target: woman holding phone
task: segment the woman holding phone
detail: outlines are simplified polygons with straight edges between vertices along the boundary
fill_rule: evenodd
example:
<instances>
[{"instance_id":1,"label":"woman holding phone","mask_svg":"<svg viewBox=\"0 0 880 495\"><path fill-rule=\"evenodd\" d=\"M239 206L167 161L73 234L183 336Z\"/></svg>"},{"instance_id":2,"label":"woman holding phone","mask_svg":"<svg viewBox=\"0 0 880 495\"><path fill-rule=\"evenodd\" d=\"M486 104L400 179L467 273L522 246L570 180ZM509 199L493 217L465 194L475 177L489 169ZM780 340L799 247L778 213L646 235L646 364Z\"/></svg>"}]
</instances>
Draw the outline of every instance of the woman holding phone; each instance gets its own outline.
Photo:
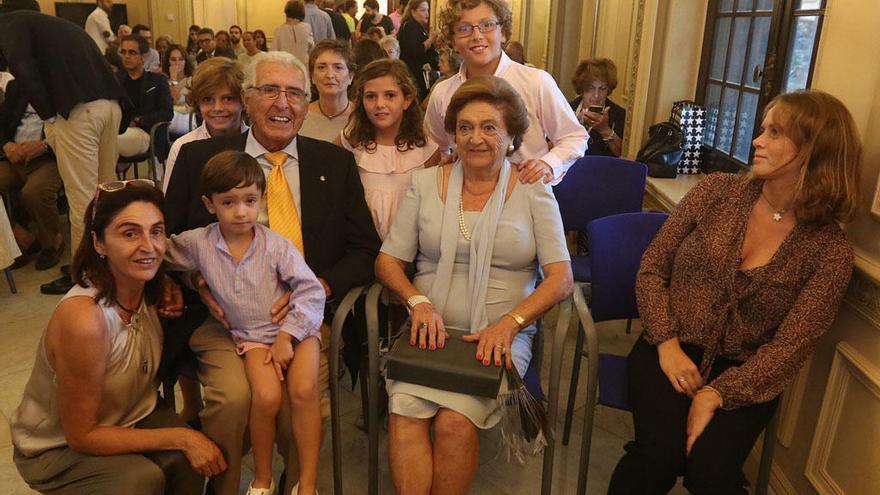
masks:
<instances>
[{"instance_id":1,"label":"woman holding phone","mask_svg":"<svg viewBox=\"0 0 880 495\"><path fill-rule=\"evenodd\" d=\"M579 63L572 81L574 87L579 96L570 102L579 120L589 132L589 141L585 155L599 155L619 157L621 153L626 111L608 98L617 85L617 72L615 64L608 58L590 58Z\"/></svg>"}]
</instances>

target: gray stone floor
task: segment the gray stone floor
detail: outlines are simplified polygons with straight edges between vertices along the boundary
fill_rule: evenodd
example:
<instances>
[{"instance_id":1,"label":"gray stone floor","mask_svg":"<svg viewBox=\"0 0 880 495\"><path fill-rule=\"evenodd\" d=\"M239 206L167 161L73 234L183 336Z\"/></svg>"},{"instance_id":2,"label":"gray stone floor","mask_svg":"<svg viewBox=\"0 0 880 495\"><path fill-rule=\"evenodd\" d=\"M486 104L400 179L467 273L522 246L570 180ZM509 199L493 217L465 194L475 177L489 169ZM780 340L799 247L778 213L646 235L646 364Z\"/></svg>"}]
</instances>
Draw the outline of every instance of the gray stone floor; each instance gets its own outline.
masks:
<instances>
[{"instance_id":1,"label":"gray stone floor","mask_svg":"<svg viewBox=\"0 0 880 495\"><path fill-rule=\"evenodd\" d=\"M36 348L45 324L60 296L47 296L39 293L39 285L55 278L58 274L56 269L39 273L30 265L14 272L19 294L12 295L4 282L0 278L0 364L0 415L3 421L0 427L0 493L11 495L35 493L21 480L13 464L8 421L19 402L33 363ZM475 494L534 494L539 492L542 469L542 458L534 458L524 466L507 463L499 453L497 432L490 431L482 435L480 461L481 465L471 491ZM622 446L633 435L629 413L597 407L590 463L588 493L605 493L611 472L623 451ZM344 387L342 424L344 461L343 471L346 494L366 493L367 477L367 437L356 425L360 412L360 401L357 395ZM553 479L554 494L570 494L575 492L579 466L580 441L585 400L582 392L578 395L571 445L557 447ZM614 322L601 326L601 351L626 354L638 332L638 321L634 325L633 335L625 335L625 322ZM322 448L318 490L325 494L332 493L332 458L328 433ZM563 362L560 413L557 429L561 430L574 344L574 332L571 330ZM380 448L380 493L393 493L387 465L385 438L383 433ZM555 309L547 316L548 337L555 325ZM251 478L251 471L242 474L242 494ZM550 339L546 347L545 368L550 364ZM280 474L280 464L276 463L276 476ZM673 493L686 493L678 486ZM544 372L545 386L548 373ZM346 377L343 383L351 383ZM585 375L580 378L583 385Z\"/></svg>"}]
</instances>

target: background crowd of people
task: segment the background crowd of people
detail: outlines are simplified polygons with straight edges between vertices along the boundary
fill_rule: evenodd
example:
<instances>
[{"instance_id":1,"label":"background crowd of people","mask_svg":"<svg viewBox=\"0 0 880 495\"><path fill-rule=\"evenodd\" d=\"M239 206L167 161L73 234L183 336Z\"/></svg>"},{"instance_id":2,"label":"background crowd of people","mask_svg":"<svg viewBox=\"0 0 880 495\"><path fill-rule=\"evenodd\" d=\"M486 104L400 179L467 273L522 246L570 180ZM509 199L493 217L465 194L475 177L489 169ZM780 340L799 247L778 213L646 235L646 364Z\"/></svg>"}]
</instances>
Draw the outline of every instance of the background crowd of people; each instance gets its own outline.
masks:
<instances>
[{"instance_id":1,"label":"background crowd of people","mask_svg":"<svg viewBox=\"0 0 880 495\"><path fill-rule=\"evenodd\" d=\"M0 104L0 191L20 196L15 228L23 253L17 267L35 257L38 270L58 265L64 249L55 199L62 187L70 207L72 264L61 278L41 287L47 293L65 294L46 327L32 376L12 423L16 465L25 481L43 493L115 493L143 485L146 493L200 493L206 476L213 494L238 494L242 457L252 447L256 466L248 494L316 493L321 418L328 417L328 332L335 305L352 288L377 280L411 312L402 336L428 352L444 346L448 328L469 332L479 361L525 373L531 364L535 321L574 290L569 252L552 189L584 155L621 156L626 111L609 98L617 86L617 68L609 58L581 60L571 81L577 98L567 101L552 75L525 62L523 46L510 39L514 16L505 0L450 0L439 15L439 31L430 29L428 0L403 1L387 16L375 0L364 0L360 19L355 1L290 0L270 41L262 31L191 26L185 46L142 25L111 27L108 15L113 0L99 0L84 28L41 13L33 0L5 1L0 7L0 63L13 73ZM631 353L629 383L637 436L615 471L611 493L663 492L682 474L696 493L740 493L742 461L775 410L778 395L830 324L852 271L852 251L838 224L854 217L861 153L848 111L832 95L809 91L777 97L768 107L749 177L714 175L688 194L649 247L639 274L638 292L645 330ZM500 401L389 379L389 464L397 492L465 493L478 473L479 432L500 422ZM114 181L117 158L146 152L153 126L170 121L174 137L159 188L144 180ZM178 416L155 395L159 379L176 379L184 368L196 376L181 377L184 405ZM347 362L356 374L364 318L347 321ZM276 487L270 457L275 442L285 460L285 485ZM712 247L730 244L723 258ZM34 50L15 49L25 39Z\"/></svg>"}]
</instances>

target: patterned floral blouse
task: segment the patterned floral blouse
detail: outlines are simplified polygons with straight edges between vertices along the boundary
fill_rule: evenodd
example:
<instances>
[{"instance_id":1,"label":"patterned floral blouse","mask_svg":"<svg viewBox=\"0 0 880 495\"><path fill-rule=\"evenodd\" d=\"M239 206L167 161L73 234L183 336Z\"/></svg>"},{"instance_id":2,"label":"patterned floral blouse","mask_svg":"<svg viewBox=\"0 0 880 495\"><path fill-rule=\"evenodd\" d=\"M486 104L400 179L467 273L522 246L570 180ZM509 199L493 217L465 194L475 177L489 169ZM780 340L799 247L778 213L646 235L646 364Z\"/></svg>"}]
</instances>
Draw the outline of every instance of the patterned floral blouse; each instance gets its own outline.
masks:
<instances>
[{"instance_id":1,"label":"patterned floral blouse","mask_svg":"<svg viewBox=\"0 0 880 495\"><path fill-rule=\"evenodd\" d=\"M730 368L710 383L723 396L723 409L731 409L768 401L776 397L796 374L834 318L852 273L853 251L838 224L798 223L766 265L745 270L740 269L740 257L748 216L761 191L762 180L745 181L740 175L718 173L711 175L687 195L668 219L644 255L637 280L637 298L647 340L656 344L677 336L682 343L694 344L704 349L703 361L697 364L705 380L717 355L744 363Z\"/></svg>"}]
</instances>

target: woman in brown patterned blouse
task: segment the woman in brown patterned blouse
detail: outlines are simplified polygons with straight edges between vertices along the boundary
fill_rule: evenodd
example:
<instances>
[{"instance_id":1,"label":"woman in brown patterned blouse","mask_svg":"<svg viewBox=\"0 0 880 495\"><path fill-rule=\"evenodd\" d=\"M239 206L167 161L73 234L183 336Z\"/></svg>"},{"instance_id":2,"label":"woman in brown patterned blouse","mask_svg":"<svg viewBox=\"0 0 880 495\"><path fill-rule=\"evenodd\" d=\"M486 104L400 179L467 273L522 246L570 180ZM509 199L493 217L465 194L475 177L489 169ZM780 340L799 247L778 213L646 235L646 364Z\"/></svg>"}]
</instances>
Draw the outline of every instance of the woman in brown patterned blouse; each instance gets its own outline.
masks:
<instances>
[{"instance_id":1,"label":"woman in brown patterned blouse","mask_svg":"<svg viewBox=\"0 0 880 495\"><path fill-rule=\"evenodd\" d=\"M851 220L856 213L861 150L853 118L839 100L823 92L810 90L777 96L767 107L749 175L713 174L690 192L673 212L644 255L637 281L637 298L645 331L628 357L629 389L636 439L629 444L613 475L609 493L667 493L679 475L685 475L685 485L692 493L746 493L741 467L756 439L772 417L780 393L797 372L832 322L850 278L854 253L838 224Z\"/></svg>"}]
</instances>

